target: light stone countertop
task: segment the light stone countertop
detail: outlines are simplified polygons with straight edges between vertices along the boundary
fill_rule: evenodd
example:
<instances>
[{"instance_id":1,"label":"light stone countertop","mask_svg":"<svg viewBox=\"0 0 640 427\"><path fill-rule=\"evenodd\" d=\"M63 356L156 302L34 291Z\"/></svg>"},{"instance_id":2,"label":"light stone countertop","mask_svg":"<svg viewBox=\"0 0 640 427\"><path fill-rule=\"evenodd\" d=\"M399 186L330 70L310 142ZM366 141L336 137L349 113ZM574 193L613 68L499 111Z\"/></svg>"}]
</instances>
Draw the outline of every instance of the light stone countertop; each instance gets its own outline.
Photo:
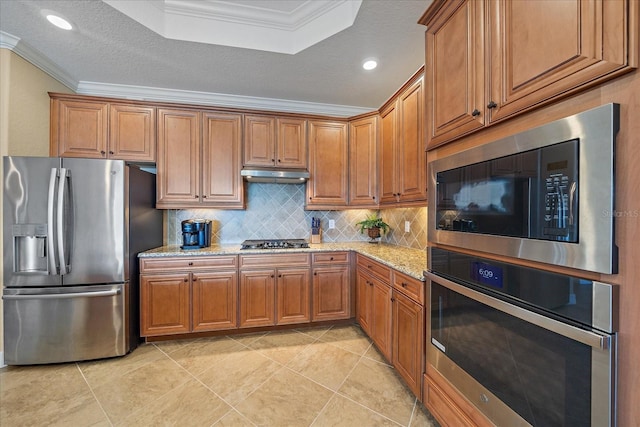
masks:
<instances>
[{"instance_id":1,"label":"light stone countertop","mask_svg":"<svg viewBox=\"0 0 640 427\"><path fill-rule=\"evenodd\" d=\"M423 272L427 267L426 251L422 250L381 243L373 244L366 242L340 242L332 243L309 244L310 248L294 249L240 249L240 244L228 244L223 245L215 244L207 248L191 250L182 250L179 245L164 246L142 252L138 255L140 258L153 257L192 256L229 255L251 254L315 252L348 251L354 251L366 256L419 280L424 280Z\"/></svg>"}]
</instances>

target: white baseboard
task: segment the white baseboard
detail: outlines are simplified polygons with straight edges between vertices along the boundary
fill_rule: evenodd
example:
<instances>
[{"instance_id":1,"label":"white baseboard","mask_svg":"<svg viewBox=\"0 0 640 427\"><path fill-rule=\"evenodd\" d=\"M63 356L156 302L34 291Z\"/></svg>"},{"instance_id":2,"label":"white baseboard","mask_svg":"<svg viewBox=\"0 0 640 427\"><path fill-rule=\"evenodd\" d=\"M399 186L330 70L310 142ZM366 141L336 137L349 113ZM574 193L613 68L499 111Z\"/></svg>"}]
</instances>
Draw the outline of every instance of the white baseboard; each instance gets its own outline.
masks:
<instances>
[{"instance_id":1,"label":"white baseboard","mask_svg":"<svg viewBox=\"0 0 640 427\"><path fill-rule=\"evenodd\" d=\"M4 362L4 356L3 352L0 351L0 368L2 368L6 366Z\"/></svg>"}]
</instances>

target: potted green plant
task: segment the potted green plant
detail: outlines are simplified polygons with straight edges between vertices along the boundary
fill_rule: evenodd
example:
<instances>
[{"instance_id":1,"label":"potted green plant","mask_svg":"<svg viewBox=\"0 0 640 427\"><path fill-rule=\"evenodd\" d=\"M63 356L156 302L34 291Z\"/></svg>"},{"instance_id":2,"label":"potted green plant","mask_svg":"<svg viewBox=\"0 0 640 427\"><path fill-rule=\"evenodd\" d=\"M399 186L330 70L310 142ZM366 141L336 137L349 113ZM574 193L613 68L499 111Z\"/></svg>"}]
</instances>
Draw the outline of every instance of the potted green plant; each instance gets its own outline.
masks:
<instances>
[{"instance_id":1,"label":"potted green plant","mask_svg":"<svg viewBox=\"0 0 640 427\"><path fill-rule=\"evenodd\" d=\"M376 238L380 237L381 233L385 233L389 230L390 226L381 219L378 215L374 213L365 219L355 224L359 227L359 231L363 234L366 229L368 234L371 239L371 242L375 242Z\"/></svg>"}]
</instances>

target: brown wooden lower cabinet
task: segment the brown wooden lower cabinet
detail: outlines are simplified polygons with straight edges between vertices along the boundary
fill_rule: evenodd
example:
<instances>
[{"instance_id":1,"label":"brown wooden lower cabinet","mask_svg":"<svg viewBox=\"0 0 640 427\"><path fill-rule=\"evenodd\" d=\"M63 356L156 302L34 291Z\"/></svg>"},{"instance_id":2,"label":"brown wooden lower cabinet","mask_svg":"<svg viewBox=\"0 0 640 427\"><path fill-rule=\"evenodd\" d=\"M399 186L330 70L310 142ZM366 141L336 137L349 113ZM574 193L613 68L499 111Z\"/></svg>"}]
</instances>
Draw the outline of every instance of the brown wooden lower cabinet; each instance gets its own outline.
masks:
<instances>
[{"instance_id":1,"label":"brown wooden lower cabinet","mask_svg":"<svg viewBox=\"0 0 640 427\"><path fill-rule=\"evenodd\" d=\"M310 322L310 291L309 268L303 269L277 269L277 284L276 288L277 300L276 324L305 323Z\"/></svg>"},{"instance_id":2,"label":"brown wooden lower cabinet","mask_svg":"<svg viewBox=\"0 0 640 427\"><path fill-rule=\"evenodd\" d=\"M408 276L364 256L358 254L356 279L357 295L357 320L363 330L373 341L382 354L391 362L408 386L418 398L422 398L422 378L424 370L424 282Z\"/></svg>"},{"instance_id":3,"label":"brown wooden lower cabinet","mask_svg":"<svg viewBox=\"0 0 640 427\"><path fill-rule=\"evenodd\" d=\"M358 321L365 332L373 341L381 353L390 361L392 353L391 340L392 336L391 323L392 314L391 305L391 286L377 278L359 269L357 273L357 288L358 292L357 301L358 313L357 315Z\"/></svg>"},{"instance_id":4,"label":"brown wooden lower cabinet","mask_svg":"<svg viewBox=\"0 0 640 427\"><path fill-rule=\"evenodd\" d=\"M237 285L238 275L236 271L221 271L215 272L192 273L192 317L193 321L192 330L195 332L237 328Z\"/></svg>"},{"instance_id":5,"label":"brown wooden lower cabinet","mask_svg":"<svg viewBox=\"0 0 640 427\"><path fill-rule=\"evenodd\" d=\"M237 266L237 256L221 256L219 257L189 257L145 258L140 260L141 318L141 336L145 337L229 329L237 327L237 291L238 287Z\"/></svg>"},{"instance_id":6,"label":"brown wooden lower cabinet","mask_svg":"<svg viewBox=\"0 0 640 427\"><path fill-rule=\"evenodd\" d=\"M459 394L453 386L436 371L427 367L427 372L424 376L423 381L423 402L427 408L442 426L461 427L488 427L495 425L478 411L472 404L462 397Z\"/></svg>"},{"instance_id":7,"label":"brown wooden lower cabinet","mask_svg":"<svg viewBox=\"0 0 640 427\"><path fill-rule=\"evenodd\" d=\"M291 254L240 255L240 328L302 323L310 322L310 269L311 263L309 253Z\"/></svg>"},{"instance_id":8,"label":"brown wooden lower cabinet","mask_svg":"<svg viewBox=\"0 0 640 427\"><path fill-rule=\"evenodd\" d=\"M258 270L256 271L242 271L240 275L240 327L251 327L275 325L275 270Z\"/></svg>"},{"instance_id":9,"label":"brown wooden lower cabinet","mask_svg":"<svg viewBox=\"0 0 640 427\"><path fill-rule=\"evenodd\" d=\"M394 289L392 298L393 310L392 320L393 328L392 363L398 372L404 379L411 390L419 397L421 396L421 387L423 371L424 335L424 311L423 306Z\"/></svg>"},{"instance_id":10,"label":"brown wooden lower cabinet","mask_svg":"<svg viewBox=\"0 0 640 427\"><path fill-rule=\"evenodd\" d=\"M141 335L145 336L173 334L190 332L190 273L185 273L171 274L141 275Z\"/></svg>"},{"instance_id":11,"label":"brown wooden lower cabinet","mask_svg":"<svg viewBox=\"0 0 640 427\"><path fill-rule=\"evenodd\" d=\"M351 290L350 282L351 282L348 252L339 252L335 253L321 253L313 254L313 272L312 279L313 285L312 296L313 300L312 309L312 321L321 321L347 319L351 317L351 300L350 296Z\"/></svg>"}]
</instances>

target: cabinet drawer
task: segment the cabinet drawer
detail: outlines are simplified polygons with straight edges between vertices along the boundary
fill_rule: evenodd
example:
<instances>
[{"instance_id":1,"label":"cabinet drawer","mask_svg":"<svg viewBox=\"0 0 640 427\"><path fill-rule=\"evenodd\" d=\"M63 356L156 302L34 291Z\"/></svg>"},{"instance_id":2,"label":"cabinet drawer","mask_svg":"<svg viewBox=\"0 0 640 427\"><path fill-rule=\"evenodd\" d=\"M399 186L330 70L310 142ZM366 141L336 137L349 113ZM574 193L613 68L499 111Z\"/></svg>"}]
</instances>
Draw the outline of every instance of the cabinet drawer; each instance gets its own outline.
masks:
<instances>
[{"instance_id":1,"label":"cabinet drawer","mask_svg":"<svg viewBox=\"0 0 640 427\"><path fill-rule=\"evenodd\" d=\"M320 253L312 253L312 259L314 264L327 264L348 263L349 259L349 252L322 252Z\"/></svg>"},{"instance_id":2,"label":"cabinet drawer","mask_svg":"<svg viewBox=\"0 0 640 427\"><path fill-rule=\"evenodd\" d=\"M306 253L277 253L279 254L240 255L240 268L265 267L306 266L306 267L310 266L310 256Z\"/></svg>"},{"instance_id":3,"label":"cabinet drawer","mask_svg":"<svg viewBox=\"0 0 640 427\"><path fill-rule=\"evenodd\" d=\"M195 256L181 257L140 258L140 273L176 271L189 271L209 269L214 268L218 269L223 268L237 268L237 261L238 257L234 255L232 256L193 257Z\"/></svg>"},{"instance_id":4,"label":"cabinet drawer","mask_svg":"<svg viewBox=\"0 0 640 427\"><path fill-rule=\"evenodd\" d=\"M424 282L418 280L400 272L393 270L393 279L392 284L394 288L402 292L409 297L421 305L424 305Z\"/></svg>"},{"instance_id":5,"label":"cabinet drawer","mask_svg":"<svg viewBox=\"0 0 640 427\"><path fill-rule=\"evenodd\" d=\"M391 282L391 269L388 267L368 257L358 254L357 258L357 262L358 268L368 272L379 278L388 284Z\"/></svg>"}]
</instances>

